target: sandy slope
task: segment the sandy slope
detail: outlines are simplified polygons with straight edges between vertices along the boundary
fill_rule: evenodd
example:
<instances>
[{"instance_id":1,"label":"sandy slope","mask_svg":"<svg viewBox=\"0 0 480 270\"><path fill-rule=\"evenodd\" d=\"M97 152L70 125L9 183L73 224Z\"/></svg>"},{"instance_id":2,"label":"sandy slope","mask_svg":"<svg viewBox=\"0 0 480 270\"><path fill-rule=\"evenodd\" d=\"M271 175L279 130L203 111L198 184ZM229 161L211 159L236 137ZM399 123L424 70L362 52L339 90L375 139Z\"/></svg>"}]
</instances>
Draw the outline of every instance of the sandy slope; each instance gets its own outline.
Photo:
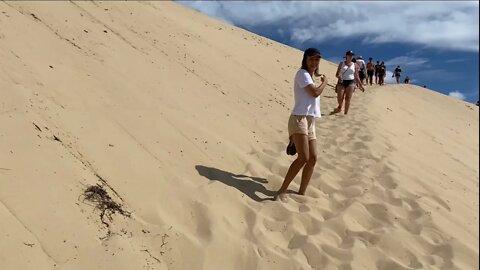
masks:
<instances>
[{"instance_id":1,"label":"sandy slope","mask_svg":"<svg viewBox=\"0 0 480 270\"><path fill-rule=\"evenodd\" d=\"M366 94L355 94L350 116L328 115L335 105L334 91L328 88L322 98L322 117L317 124L319 159L306 197L292 196L287 204L269 201L281 182L293 158L285 155L286 123L292 103L292 78L301 61L301 52L209 18L174 3L162 2L125 3L121 2L0 2L0 203L0 269L358 269L478 269L478 107L414 86L369 87ZM99 210L82 195L86 187L99 183L131 216L127 217L117 213L101 222ZM334 64L323 61L320 69L333 81ZM290 188L295 191L298 187L298 180Z\"/></svg>"}]
</instances>

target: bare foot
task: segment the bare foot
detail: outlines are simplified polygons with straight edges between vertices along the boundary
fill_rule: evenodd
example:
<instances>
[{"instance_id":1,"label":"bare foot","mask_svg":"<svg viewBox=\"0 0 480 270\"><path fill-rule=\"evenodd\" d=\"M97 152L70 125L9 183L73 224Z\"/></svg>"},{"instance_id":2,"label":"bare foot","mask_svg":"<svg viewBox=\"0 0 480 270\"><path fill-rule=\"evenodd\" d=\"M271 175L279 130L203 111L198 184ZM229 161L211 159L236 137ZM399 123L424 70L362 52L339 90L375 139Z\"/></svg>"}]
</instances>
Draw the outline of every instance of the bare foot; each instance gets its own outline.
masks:
<instances>
[{"instance_id":1,"label":"bare foot","mask_svg":"<svg viewBox=\"0 0 480 270\"><path fill-rule=\"evenodd\" d=\"M288 201L288 198L286 193L279 193L275 196L274 200L276 201L280 200L280 201L285 203L286 202Z\"/></svg>"},{"instance_id":2,"label":"bare foot","mask_svg":"<svg viewBox=\"0 0 480 270\"><path fill-rule=\"evenodd\" d=\"M339 107L335 108L332 112L332 114L335 114L341 112L341 108L337 108Z\"/></svg>"}]
</instances>

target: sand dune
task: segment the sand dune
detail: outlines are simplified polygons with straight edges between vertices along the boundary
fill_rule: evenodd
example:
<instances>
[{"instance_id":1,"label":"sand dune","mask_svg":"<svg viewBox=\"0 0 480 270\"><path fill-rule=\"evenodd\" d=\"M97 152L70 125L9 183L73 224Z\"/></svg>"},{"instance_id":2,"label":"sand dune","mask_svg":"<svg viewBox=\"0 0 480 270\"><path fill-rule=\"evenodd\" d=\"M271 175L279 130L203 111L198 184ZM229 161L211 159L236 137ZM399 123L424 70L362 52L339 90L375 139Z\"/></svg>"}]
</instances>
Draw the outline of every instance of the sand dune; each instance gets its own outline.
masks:
<instances>
[{"instance_id":1,"label":"sand dune","mask_svg":"<svg viewBox=\"0 0 480 270\"><path fill-rule=\"evenodd\" d=\"M210 18L171 2L0 2L0 152L0 269L343 269L478 269L478 240L479 116L478 107L413 85L391 85L367 88L366 93L355 93L350 115L329 115L336 102L334 91L330 87L321 98L323 116L317 123L319 159L306 196L291 194L288 203L270 201L273 192L278 189L293 158L284 153L287 140L287 121L293 102L292 79L300 64L302 52ZM320 70L333 82L336 64L322 60ZM96 184L104 193L95 193L97 204L84 192ZM291 184L292 191L298 190L299 178ZM101 198L109 208L102 210Z\"/></svg>"}]
</instances>

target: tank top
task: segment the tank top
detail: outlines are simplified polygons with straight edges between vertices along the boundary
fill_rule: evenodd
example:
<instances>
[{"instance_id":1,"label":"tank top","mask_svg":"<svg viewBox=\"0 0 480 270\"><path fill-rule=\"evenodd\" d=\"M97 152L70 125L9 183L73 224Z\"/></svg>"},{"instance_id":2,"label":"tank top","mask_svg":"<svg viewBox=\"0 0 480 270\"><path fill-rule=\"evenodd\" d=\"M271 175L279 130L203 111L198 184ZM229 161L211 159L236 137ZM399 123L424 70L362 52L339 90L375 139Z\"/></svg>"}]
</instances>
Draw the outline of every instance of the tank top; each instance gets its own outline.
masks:
<instances>
[{"instance_id":1,"label":"tank top","mask_svg":"<svg viewBox=\"0 0 480 270\"><path fill-rule=\"evenodd\" d=\"M344 63L346 62L342 62L342 66L340 70L340 75L341 73L342 80L354 80L355 70L355 63L352 62L350 66L348 66Z\"/></svg>"}]
</instances>

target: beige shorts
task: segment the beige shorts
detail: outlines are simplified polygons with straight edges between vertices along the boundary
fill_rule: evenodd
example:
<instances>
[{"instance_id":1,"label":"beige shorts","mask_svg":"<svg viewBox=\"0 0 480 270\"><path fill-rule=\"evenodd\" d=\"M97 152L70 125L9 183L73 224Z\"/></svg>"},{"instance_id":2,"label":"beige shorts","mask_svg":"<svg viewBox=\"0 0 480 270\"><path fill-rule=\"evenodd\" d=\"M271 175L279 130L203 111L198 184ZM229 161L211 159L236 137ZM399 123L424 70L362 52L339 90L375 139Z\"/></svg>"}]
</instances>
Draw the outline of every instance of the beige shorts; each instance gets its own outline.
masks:
<instances>
[{"instance_id":1,"label":"beige shorts","mask_svg":"<svg viewBox=\"0 0 480 270\"><path fill-rule=\"evenodd\" d=\"M294 134L302 134L307 135L309 141L311 140L315 140L316 138L315 125L315 119L313 116L309 116L291 115L288 122L288 127L289 137L293 135Z\"/></svg>"}]
</instances>

